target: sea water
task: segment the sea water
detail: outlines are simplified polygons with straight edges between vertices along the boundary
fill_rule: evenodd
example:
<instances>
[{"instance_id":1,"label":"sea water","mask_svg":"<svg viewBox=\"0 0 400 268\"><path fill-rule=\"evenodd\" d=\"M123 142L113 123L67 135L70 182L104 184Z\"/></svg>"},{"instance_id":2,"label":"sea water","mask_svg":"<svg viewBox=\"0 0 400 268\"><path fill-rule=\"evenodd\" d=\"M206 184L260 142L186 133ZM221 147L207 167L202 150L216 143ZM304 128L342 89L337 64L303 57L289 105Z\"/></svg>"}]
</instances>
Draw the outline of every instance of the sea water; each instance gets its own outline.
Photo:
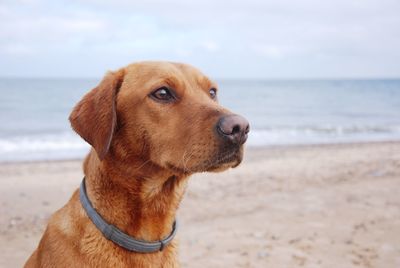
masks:
<instances>
[{"instance_id":1,"label":"sea water","mask_svg":"<svg viewBox=\"0 0 400 268\"><path fill-rule=\"evenodd\" d=\"M248 143L249 146L262 146L380 141L393 140L400 140L400 80L393 79L389 80L268 80L264 81L248 80L226 80L218 81L219 87L218 98L221 104L233 111L244 116L249 120L251 127ZM0 85L0 162L82 158L90 147L76 134L71 129L67 118L73 107L87 91L96 86L99 81L95 79L39 79L1 78Z\"/></svg>"}]
</instances>

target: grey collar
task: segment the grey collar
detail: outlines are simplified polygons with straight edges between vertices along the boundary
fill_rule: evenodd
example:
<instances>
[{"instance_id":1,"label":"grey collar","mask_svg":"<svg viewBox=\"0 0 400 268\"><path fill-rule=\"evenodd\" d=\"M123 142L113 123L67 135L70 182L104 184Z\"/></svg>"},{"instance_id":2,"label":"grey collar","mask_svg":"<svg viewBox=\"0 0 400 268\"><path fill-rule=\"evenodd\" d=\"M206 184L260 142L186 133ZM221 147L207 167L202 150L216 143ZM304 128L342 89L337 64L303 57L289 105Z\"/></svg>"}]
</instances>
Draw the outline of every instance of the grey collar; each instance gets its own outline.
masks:
<instances>
[{"instance_id":1,"label":"grey collar","mask_svg":"<svg viewBox=\"0 0 400 268\"><path fill-rule=\"evenodd\" d=\"M88 216L97 228L103 235L107 239L112 241L118 245L130 251L141 253L149 253L163 250L165 246L166 246L172 241L176 234L177 230L177 223L175 219L172 228L172 232L165 238L159 241L150 242L136 239L123 232L115 226L106 222L98 213L93 207L86 193L85 178L84 178L80 186L80 201Z\"/></svg>"}]
</instances>

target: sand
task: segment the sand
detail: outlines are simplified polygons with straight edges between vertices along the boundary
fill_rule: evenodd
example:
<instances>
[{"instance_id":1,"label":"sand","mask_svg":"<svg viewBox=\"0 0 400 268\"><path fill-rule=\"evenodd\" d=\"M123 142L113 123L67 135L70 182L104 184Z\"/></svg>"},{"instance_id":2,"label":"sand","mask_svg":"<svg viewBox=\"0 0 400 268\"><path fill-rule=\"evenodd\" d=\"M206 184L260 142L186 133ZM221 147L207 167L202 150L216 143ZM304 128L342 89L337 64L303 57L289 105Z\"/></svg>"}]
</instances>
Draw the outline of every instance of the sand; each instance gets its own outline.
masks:
<instances>
[{"instance_id":1,"label":"sand","mask_svg":"<svg viewBox=\"0 0 400 268\"><path fill-rule=\"evenodd\" d=\"M400 267L400 143L387 142L381 143L280 147L257 149L248 148L244 163L238 168L219 174L199 174L192 177L186 195L179 211L180 228L178 234L180 242L180 257L183 267L370 267L394 268ZM81 161L44 162L8 164L0 164L0 245L0 267L21 267L38 243L50 214L67 202L73 190L78 187L82 177Z\"/></svg>"}]
</instances>

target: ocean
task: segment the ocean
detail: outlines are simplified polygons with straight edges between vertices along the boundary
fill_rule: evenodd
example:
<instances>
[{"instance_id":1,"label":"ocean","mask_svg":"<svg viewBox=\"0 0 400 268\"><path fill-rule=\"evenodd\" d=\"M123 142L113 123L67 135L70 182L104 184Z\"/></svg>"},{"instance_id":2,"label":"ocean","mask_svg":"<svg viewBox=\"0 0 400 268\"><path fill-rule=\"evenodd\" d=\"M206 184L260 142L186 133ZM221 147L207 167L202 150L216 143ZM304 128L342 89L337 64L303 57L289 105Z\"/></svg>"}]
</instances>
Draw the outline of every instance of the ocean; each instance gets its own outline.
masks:
<instances>
[{"instance_id":1,"label":"ocean","mask_svg":"<svg viewBox=\"0 0 400 268\"><path fill-rule=\"evenodd\" d=\"M251 130L247 146L263 146L338 143L400 140L400 80L288 80L244 81L224 80L219 82L219 100L221 104L244 116L250 121ZM66 159L82 158L90 148L82 139L71 130L68 117L73 106L87 91L96 86L99 80L91 79L29 79L1 78L0 83L0 162Z\"/></svg>"}]
</instances>

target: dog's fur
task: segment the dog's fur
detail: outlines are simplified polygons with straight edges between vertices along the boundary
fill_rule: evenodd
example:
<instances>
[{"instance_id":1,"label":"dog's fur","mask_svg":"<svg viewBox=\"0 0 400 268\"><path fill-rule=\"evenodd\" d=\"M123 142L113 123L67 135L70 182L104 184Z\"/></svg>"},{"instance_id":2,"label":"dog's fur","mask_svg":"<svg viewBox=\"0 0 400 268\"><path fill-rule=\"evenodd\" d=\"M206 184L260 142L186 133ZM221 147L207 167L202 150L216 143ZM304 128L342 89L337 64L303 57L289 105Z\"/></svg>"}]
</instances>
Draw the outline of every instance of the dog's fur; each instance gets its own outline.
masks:
<instances>
[{"instance_id":1,"label":"dog's fur","mask_svg":"<svg viewBox=\"0 0 400 268\"><path fill-rule=\"evenodd\" d=\"M88 195L94 207L104 219L135 238L150 241L157 241L170 234L177 209L185 190L188 176L196 172L213 171L221 171L236 166L241 162L243 149L241 145L233 146L226 144L215 131L215 127L220 117L232 113L219 105L216 100L210 97L209 90L217 86L196 69L188 65L165 62L142 62L130 65L115 72L108 73L97 87L85 95L72 111L70 118L73 129L93 147L84 161L83 167L86 181ZM66 205L51 216L44 234L37 248L27 262L25 267L179 267L177 255L177 244L176 239L162 251L153 253L141 253L129 252L103 237L88 217L80 204L78 191L76 191ZM178 99L172 103L161 103L150 97L151 92L164 85L174 89Z\"/></svg>"}]
</instances>

